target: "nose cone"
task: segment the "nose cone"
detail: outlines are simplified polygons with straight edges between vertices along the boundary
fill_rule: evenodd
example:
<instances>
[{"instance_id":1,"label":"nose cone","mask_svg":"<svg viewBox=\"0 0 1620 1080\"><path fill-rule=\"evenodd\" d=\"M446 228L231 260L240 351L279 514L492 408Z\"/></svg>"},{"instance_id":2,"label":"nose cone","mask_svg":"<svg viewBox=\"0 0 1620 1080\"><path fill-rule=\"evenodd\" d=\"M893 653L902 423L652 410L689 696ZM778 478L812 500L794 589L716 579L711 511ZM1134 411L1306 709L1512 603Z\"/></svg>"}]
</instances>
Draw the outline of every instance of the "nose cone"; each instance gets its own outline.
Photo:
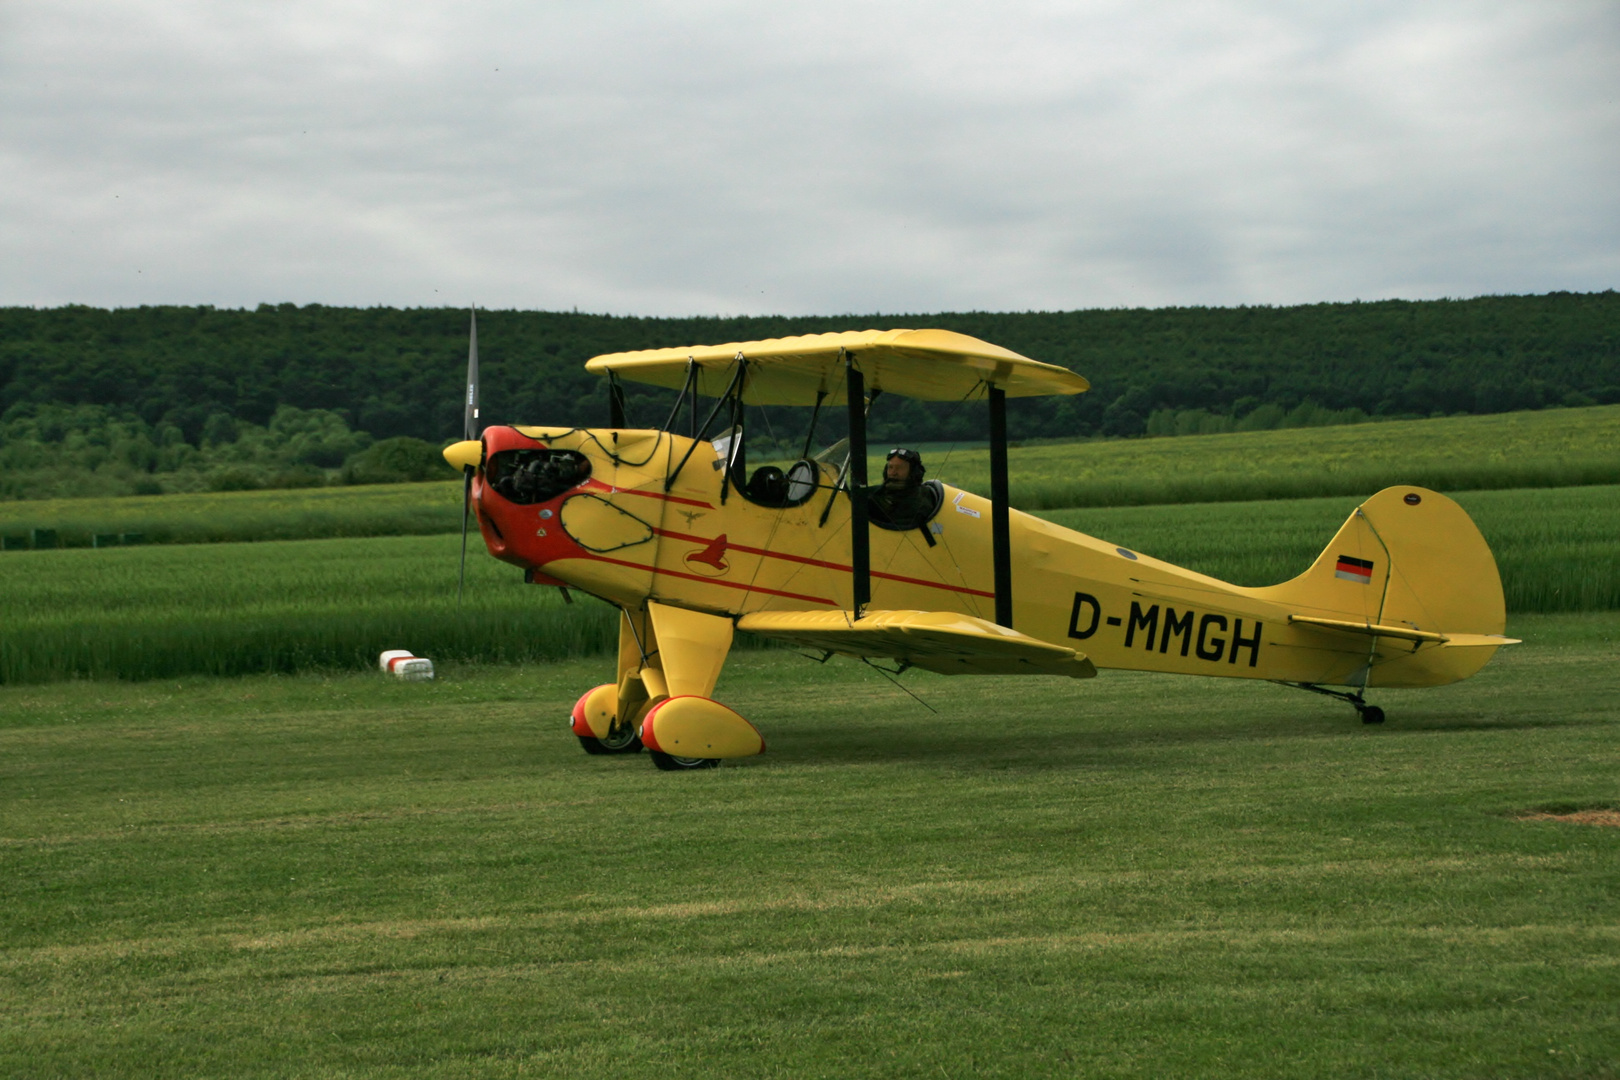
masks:
<instances>
[{"instance_id":1,"label":"nose cone","mask_svg":"<svg viewBox=\"0 0 1620 1080\"><path fill-rule=\"evenodd\" d=\"M458 469L470 467L475 469L481 465L483 456L483 443L479 440L467 440L452 444L443 451L443 456L450 465Z\"/></svg>"}]
</instances>

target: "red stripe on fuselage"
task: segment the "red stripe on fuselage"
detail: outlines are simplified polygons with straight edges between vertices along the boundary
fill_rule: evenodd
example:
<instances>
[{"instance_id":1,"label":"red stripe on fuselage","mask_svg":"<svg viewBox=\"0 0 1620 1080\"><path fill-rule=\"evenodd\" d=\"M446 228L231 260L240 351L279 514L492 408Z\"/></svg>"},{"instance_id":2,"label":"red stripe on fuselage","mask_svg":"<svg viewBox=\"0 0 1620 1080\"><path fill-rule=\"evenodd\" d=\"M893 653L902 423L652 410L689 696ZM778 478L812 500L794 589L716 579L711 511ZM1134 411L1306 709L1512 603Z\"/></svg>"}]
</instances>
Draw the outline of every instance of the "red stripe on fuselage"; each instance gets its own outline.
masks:
<instances>
[{"instance_id":1,"label":"red stripe on fuselage","mask_svg":"<svg viewBox=\"0 0 1620 1080\"><path fill-rule=\"evenodd\" d=\"M626 494L652 498L664 501L700 507L711 510L715 507L710 503L671 495L661 492L616 488L593 479L586 481L584 487L588 490L600 491L610 494Z\"/></svg>"},{"instance_id":2,"label":"red stripe on fuselage","mask_svg":"<svg viewBox=\"0 0 1620 1080\"><path fill-rule=\"evenodd\" d=\"M747 592L757 592L834 607L838 606L837 602L827 598L804 595L752 585L730 582L708 577L644 565L587 552L578 555L566 557L594 560L634 569L648 571L656 575L664 575Z\"/></svg>"},{"instance_id":3,"label":"red stripe on fuselage","mask_svg":"<svg viewBox=\"0 0 1620 1080\"><path fill-rule=\"evenodd\" d=\"M877 571L871 571L872 577L939 589L961 594L967 594L985 598L994 599L996 593L964 587L954 587L941 582L933 582Z\"/></svg>"},{"instance_id":4,"label":"red stripe on fuselage","mask_svg":"<svg viewBox=\"0 0 1620 1080\"><path fill-rule=\"evenodd\" d=\"M727 543L727 549L846 573L853 572L850 565L736 544ZM871 577L994 600L995 592L981 590L874 570ZM593 479L582 485L587 489L613 494L630 494L714 510L713 504L660 492L616 488ZM747 591L756 591L835 606L833 601L752 586L742 585L675 571L657 570L655 572ZM655 528L654 532L659 536L708 546L716 539ZM652 568L591 555L604 561L642 569Z\"/></svg>"},{"instance_id":5,"label":"red stripe on fuselage","mask_svg":"<svg viewBox=\"0 0 1620 1080\"><path fill-rule=\"evenodd\" d=\"M729 551L738 551L846 573L853 572L850 565L773 551L728 542L725 548ZM929 581L880 571L872 571L872 577L994 599L995 593L973 589L965 586L957 587L940 582ZM654 532L663 537L705 545L711 544L715 538L707 538L656 528Z\"/></svg>"}]
</instances>

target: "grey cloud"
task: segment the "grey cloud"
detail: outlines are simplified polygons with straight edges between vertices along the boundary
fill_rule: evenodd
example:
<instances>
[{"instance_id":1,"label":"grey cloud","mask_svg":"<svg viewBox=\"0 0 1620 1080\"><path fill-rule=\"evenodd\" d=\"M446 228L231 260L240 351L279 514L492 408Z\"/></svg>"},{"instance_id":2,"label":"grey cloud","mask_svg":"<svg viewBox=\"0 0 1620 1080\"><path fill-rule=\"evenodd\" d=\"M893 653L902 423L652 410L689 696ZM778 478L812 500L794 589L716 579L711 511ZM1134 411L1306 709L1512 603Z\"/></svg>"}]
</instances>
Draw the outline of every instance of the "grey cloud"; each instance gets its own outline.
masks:
<instances>
[{"instance_id":1,"label":"grey cloud","mask_svg":"<svg viewBox=\"0 0 1620 1080\"><path fill-rule=\"evenodd\" d=\"M1614 288L1620 265L1617 21L1612 5L955 4L677 5L194 5L129 1L116 5L12 3L0 23L0 167L8 178L0 302L104 304L273 301L557 307L639 313L911 311L1301 301Z\"/></svg>"}]
</instances>

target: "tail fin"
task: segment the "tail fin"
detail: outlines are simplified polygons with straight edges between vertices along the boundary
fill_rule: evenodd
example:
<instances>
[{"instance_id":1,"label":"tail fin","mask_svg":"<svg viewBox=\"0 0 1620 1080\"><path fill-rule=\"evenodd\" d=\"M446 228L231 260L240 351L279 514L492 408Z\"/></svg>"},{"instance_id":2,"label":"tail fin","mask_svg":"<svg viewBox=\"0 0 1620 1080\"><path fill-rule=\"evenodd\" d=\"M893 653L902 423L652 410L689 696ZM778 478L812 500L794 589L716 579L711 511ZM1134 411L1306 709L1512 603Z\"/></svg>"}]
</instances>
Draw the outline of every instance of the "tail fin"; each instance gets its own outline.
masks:
<instances>
[{"instance_id":1,"label":"tail fin","mask_svg":"<svg viewBox=\"0 0 1620 1080\"><path fill-rule=\"evenodd\" d=\"M1381 645L1368 673L1367 685L1390 686L1437 685L1467 677L1485 665L1505 639L1505 603L1497 566L1485 540L1465 511L1447 496L1421 488L1402 486L1383 489L1356 509L1308 571L1298 577L1258 593L1307 618L1421 631L1451 639L1437 645L1379 637Z\"/></svg>"}]
</instances>

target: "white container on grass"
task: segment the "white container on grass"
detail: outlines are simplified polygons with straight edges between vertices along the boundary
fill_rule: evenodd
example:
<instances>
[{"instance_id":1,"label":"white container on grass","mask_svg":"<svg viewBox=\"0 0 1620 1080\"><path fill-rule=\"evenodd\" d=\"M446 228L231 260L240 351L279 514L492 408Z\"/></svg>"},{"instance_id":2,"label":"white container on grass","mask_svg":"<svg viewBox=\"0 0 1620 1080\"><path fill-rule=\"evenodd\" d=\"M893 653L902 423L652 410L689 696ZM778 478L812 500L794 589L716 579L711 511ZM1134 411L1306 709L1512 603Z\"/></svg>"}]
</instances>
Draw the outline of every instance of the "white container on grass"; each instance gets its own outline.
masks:
<instances>
[{"instance_id":1,"label":"white container on grass","mask_svg":"<svg viewBox=\"0 0 1620 1080\"><path fill-rule=\"evenodd\" d=\"M419 681L432 680L434 676L433 664L430 659L415 656L407 650L388 650L379 655L379 665L382 670L402 680L409 681Z\"/></svg>"}]
</instances>

